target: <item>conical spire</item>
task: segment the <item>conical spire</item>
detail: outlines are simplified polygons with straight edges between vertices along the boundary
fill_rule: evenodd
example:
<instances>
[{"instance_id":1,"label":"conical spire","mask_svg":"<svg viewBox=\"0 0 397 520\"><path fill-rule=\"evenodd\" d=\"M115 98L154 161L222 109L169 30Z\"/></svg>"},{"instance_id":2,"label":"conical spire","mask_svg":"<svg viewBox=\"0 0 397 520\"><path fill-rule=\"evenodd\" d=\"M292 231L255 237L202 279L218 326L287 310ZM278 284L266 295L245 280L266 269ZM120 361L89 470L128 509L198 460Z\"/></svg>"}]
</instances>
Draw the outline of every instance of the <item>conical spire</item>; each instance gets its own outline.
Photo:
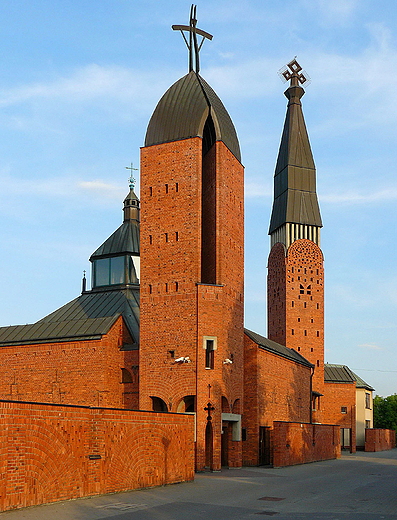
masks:
<instances>
[{"instance_id":1,"label":"conical spire","mask_svg":"<svg viewBox=\"0 0 397 520\"><path fill-rule=\"evenodd\" d=\"M269 232L272 238L272 244L276 242L282 242L288 247L293 241L299 238L308 238L319 244L319 229L322 225L316 190L316 172L313 158L302 110L301 99L304 94L304 89L298 84L306 82L306 78L301 72L301 66L294 60L288 64L290 71L286 70L283 74L285 78L291 81L289 88L284 93L288 100L287 112L274 177L274 200Z\"/></svg>"}]
</instances>

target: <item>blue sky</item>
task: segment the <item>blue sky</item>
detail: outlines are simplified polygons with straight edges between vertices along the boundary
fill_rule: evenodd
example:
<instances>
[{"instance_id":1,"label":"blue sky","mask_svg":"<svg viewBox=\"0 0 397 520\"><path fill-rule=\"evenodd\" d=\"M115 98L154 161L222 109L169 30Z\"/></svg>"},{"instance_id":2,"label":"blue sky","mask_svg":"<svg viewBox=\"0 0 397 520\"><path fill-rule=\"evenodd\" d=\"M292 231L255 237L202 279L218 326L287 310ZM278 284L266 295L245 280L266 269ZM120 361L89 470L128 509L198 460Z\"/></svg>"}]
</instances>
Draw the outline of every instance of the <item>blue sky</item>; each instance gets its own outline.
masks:
<instances>
[{"instance_id":1,"label":"blue sky","mask_svg":"<svg viewBox=\"0 0 397 520\"><path fill-rule=\"evenodd\" d=\"M276 72L295 56L312 79L302 102L317 170L319 200L323 219L322 246L325 257L326 281L326 362L347 364L384 396L397 392L397 284L396 256L397 220L396 140L397 98L397 12L394 0L203 0L197 5L198 27L214 35L212 42L206 41L201 53L201 73L222 99L236 126L246 170L246 326L266 336L266 266L269 249L268 226L271 208L273 175L286 107L285 89ZM179 0L44 0L3 2L0 23L0 206L1 228L0 325L32 323L80 294L82 272L89 269L89 255L121 224L123 199L128 191L128 164L137 165L149 118L163 92L187 71L187 52L180 33L171 31L171 24L188 24L190 3Z\"/></svg>"}]
</instances>

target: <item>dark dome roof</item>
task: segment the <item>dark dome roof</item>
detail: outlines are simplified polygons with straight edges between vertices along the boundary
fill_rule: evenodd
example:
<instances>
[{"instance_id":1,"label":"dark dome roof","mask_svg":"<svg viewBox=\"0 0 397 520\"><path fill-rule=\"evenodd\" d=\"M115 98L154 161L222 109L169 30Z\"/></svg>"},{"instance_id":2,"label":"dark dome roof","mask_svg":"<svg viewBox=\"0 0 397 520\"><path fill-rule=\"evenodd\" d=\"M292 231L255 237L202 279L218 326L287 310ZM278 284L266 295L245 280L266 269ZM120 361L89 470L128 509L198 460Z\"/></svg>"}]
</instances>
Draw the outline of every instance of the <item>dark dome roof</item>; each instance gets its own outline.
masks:
<instances>
[{"instance_id":1,"label":"dark dome roof","mask_svg":"<svg viewBox=\"0 0 397 520\"><path fill-rule=\"evenodd\" d=\"M241 161L240 148L235 128L231 119L222 102L214 91L203 78L193 71L192 71L171 86L162 97L153 113L148 126L144 145L147 146L199 136L203 137L204 126L208 116L211 115L215 128L217 140L222 140L236 158Z\"/></svg>"}]
</instances>

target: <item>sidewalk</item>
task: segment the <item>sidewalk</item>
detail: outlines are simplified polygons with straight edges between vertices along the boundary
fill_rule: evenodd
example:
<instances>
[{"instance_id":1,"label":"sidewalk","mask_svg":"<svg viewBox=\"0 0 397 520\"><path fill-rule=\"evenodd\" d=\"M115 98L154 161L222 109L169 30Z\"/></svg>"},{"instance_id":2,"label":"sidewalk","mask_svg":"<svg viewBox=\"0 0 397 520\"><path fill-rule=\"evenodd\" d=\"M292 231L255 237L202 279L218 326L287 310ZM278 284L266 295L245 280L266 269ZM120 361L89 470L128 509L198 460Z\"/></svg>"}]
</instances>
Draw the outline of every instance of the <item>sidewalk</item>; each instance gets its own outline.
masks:
<instances>
[{"instance_id":1,"label":"sidewalk","mask_svg":"<svg viewBox=\"0 0 397 520\"><path fill-rule=\"evenodd\" d=\"M390 451L371 453L344 454L341 459L278 469L261 467L225 470L218 473L197 474L194 482L57 503L1 513L0 520L94 520L98 519L119 520L254 520L264 516L271 516L279 520L359 520L397 520L397 448Z\"/></svg>"}]
</instances>

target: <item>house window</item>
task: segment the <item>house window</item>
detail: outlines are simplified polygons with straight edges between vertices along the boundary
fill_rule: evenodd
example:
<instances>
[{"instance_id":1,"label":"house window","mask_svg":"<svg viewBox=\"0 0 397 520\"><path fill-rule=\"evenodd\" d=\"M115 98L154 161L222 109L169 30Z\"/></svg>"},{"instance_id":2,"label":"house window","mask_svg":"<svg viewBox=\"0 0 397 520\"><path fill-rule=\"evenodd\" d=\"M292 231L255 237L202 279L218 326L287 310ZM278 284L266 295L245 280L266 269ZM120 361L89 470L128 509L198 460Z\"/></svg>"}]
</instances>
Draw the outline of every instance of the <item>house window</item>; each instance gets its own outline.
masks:
<instances>
[{"instance_id":1,"label":"house window","mask_svg":"<svg viewBox=\"0 0 397 520\"><path fill-rule=\"evenodd\" d=\"M347 407L343 406L341 408L341 413L343 414L347 414Z\"/></svg>"},{"instance_id":2,"label":"house window","mask_svg":"<svg viewBox=\"0 0 397 520\"><path fill-rule=\"evenodd\" d=\"M214 367L214 351L213 344L214 344L213 340L207 340L206 343L206 350L205 367L209 369L213 369Z\"/></svg>"},{"instance_id":3,"label":"house window","mask_svg":"<svg viewBox=\"0 0 397 520\"><path fill-rule=\"evenodd\" d=\"M371 409L371 404L370 393L366 393L365 396L365 405L366 409Z\"/></svg>"},{"instance_id":4,"label":"house window","mask_svg":"<svg viewBox=\"0 0 397 520\"><path fill-rule=\"evenodd\" d=\"M218 338L214 337L205 336L203 339L203 347L205 350L205 368L208 369L214 369L214 353L217 348L217 339Z\"/></svg>"},{"instance_id":5,"label":"house window","mask_svg":"<svg viewBox=\"0 0 397 520\"><path fill-rule=\"evenodd\" d=\"M366 420L365 423L365 428L371 428L371 422L370 420Z\"/></svg>"}]
</instances>

